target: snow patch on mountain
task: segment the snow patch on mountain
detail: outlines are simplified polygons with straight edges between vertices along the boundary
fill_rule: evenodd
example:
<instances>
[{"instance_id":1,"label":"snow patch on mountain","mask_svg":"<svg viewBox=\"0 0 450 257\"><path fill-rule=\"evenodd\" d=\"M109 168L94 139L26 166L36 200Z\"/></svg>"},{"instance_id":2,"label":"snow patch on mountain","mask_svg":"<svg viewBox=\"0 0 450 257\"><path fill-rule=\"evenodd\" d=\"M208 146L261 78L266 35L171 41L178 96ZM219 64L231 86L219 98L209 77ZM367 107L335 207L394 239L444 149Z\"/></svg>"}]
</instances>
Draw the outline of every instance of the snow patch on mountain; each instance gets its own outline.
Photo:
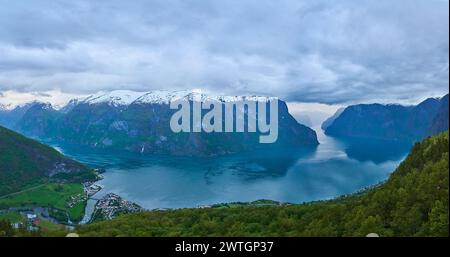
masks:
<instances>
[{"instance_id":1,"label":"snow patch on mountain","mask_svg":"<svg viewBox=\"0 0 450 257\"><path fill-rule=\"evenodd\" d=\"M134 101L145 93L126 90L115 90L117 91L105 92L100 92L90 96L83 100L82 103L95 105L96 104L106 103L110 105L115 106L129 105L134 102Z\"/></svg>"},{"instance_id":2,"label":"snow patch on mountain","mask_svg":"<svg viewBox=\"0 0 450 257\"><path fill-rule=\"evenodd\" d=\"M143 95L134 101L134 103L139 104L168 104L173 100L183 99L189 96L192 93L189 91L172 91L161 90L157 91L154 91L148 92Z\"/></svg>"},{"instance_id":3,"label":"snow patch on mountain","mask_svg":"<svg viewBox=\"0 0 450 257\"><path fill-rule=\"evenodd\" d=\"M4 105L0 104L0 111L10 112L15 110L22 109L28 109L37 105L41 106L42 109L56 109L51 103L47 102L36 101L32 101L32 102L23 103L23 104L14 105L10 104L8 105Z\"/></svg>"},{"instance_id":4,"label":"snow patch on mountain","mask_svg":"<svg viewBox=\"0 0 450 257\"><path fill-rule=\"evenodd\" d=\"M0 111L10 111L14 109L15 107L15 106L11 104L5 105L0 103Z\"/></svg>"},{"instance_id":5,"label":"snow patch on mountain","mask_svg":"<svg viewBox=\"0 0 450 257\"><path fill-rule=\"evenodd\" d=\"M107 104L113 106L126 106L132 104L168 104L172 101L179 100L187 100L201 102L212 101L225 102L254 101L265 102L276 99L275 97L253 96L219 96L206 94L198 91L193 91L183 90L177 91L161 90L146 92L138 92L126 90L115 90L117 91L105 92L100 92L90 96L83 100L79 101L79 103L89 104L93 105L98 104ZM74 102L70 103L74 105Z\"/></svg>"},{"instance_id":6,"label":"snow patch on mountain","mask_svg":"<svg viewBox=\"0 0 450 257\"><path fill-rule=\"evenodd\" d=\"M55 109L51 103L45 102L47 103L41 103L41 108L44 110L48 110Z\"/></svg>"}]
</instances>

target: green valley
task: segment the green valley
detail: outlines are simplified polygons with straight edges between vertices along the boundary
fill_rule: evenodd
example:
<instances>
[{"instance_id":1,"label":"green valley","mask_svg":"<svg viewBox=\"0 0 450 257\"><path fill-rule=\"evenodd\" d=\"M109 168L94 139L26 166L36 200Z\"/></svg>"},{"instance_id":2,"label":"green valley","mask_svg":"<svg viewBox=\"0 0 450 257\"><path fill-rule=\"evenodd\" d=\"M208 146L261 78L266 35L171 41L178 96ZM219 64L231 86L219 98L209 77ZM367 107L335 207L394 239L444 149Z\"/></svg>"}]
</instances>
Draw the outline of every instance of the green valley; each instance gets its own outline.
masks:
<instances>
[{"instance_id":1,"label":"green valley","mask_svg":"<svg viewBox=\"0 0 450 257\"><path fill-rule=\"evenodd\" d=\"M3 209L17 207L24 207L35 206L52 208L60 212L63 212L63 217L61 218L63 221L67 220L66 213L67 213L71 221L77 221L81 220L84 214L85 200L83 186L80 184L62 184L51 183L47 184L43 184L34 188L0 198L0 209ZM75 201L72 199L77 199L78 197L79 201Z\"/></svg>"},{"instance_id":2,"label":"green valley","mask_svg":"<svg viewBox=\"0 0 450 257\"><path fill-rule=\"evenodd\" d=\"M6 128L0 127L0 218L18 221L25 211L32 212L34 208L45 208L46 218L50 217L60 223L65 223L69 220L77 222L83 218L87 197L82 183L98 179L96 172L79 163L64 156L55 149L23 136ZM42 220L43 216L37 213L40 219L40 223L44 224L49 221Z\"/></svg>"}]
</instances>

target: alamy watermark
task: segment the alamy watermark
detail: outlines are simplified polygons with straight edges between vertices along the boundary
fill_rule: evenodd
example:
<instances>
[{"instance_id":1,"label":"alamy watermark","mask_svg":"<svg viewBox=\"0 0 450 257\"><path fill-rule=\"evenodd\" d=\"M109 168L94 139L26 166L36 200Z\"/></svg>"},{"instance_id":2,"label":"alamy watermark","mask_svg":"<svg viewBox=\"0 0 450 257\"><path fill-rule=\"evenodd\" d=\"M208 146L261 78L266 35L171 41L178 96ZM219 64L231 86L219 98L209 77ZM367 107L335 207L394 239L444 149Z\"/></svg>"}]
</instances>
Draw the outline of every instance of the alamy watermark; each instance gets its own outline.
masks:
<instances>
[{"instance_id":1,"label":"alamy watermark","mask_svg":"<svg viewBox=\"0 0 450 257\"><path fill-rule=\"evenodd\" d=\"M175 100L170 102L170 109L179 110L172 115L170 122L170 126L172 131L176 133L184 132L229 133L239 133L246 132L253 133L260 132L259 143L273 143L277 141L278 137L278 98L257 98L238 101L223 102L215 100L205 101L191 101L184 99Z\"/></svg>"}]
</instances>

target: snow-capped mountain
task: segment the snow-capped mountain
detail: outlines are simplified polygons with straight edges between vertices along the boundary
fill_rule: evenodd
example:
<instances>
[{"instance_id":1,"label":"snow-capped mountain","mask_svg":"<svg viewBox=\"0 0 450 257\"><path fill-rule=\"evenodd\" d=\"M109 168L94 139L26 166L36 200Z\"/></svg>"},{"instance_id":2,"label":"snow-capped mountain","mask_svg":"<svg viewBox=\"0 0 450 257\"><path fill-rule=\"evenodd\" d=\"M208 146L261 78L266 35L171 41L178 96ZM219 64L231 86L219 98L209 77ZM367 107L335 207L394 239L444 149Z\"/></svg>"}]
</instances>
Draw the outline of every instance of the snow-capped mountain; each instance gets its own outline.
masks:
<instances>
[{"instance_id":1,"label":"snow-capped mountain","mask_svg":"<svg viewBox=\"0 0 450 257\"><path fill-rule=\"evenodd\" d=\"M172 101L182 99L189 99L193 100L195 97L195 100L200 101L205 100L204 98L206 95L199 93L192 92L188 91L152 91L146 93L138 98L134 103L139 104L169 104L171 100Z\"/></svg>"},{"instance_id":2,"label":"snow-capped mountain","mask_svg":"<svg viewBox=\"0 0 450 257\"><path fill-rule=\"evenodd\" d=\"M0 103L0 111L1 111L5 112L10 111L15 108L15 106L11 104L4 104Z\"/></svg>"},{"instance_id":3,"label":"snow-capped mountain","mask_svg":"<svg viewBox=\"0 0 450 257\"><path fill-rule=\"evenodd\" d=\"M236 102L244 100L266 102L273 98L252 96L217 96L195 91L161 91L139 92L119 90L108 92L101 92L82 99L74 99L58 111L49 104L36 104L20 109L21 113L9 121L13 128L25 135L55 141L55 143L64 143L98 149L113 150L122 150L145 154L194 155L200 156L211 155L219 155L254 150L264 146L259 143L259 133L174 133L170 128L170 119L176 111L169 108L169 103L174 100L185 99L191 101L203 101ZM279 126L278 141L274 144L269 144L264 147L306 147L318 145L316 133L311 129L300 124L289 114L286 103L279 101Z\"/></svg>"},{"instance_id":4,"label":"snow-capped mountain","mask_svg":"<svg viewBox=\"0 0 450 257\"><path fill-rule=\"evenodd\" d=\"M120 106L125 106L133 104L168 104L172 101L184 99L186 100L203 102L207 101L230 102L235 102L247 100L248 101L259 101L266 102L271 99L276 99L272 97L256 96L224 96L207 94L193 90L194 91L184 90L178 91L160 90L145 92L140 92L125 90L116 90L109 92L100 92L87 97L87 98L81 100L77 99L72 100L68 105L73 105L75 100L77 104L88 104L92 105L101 104L106 104L117 107Z\"/></svg>"},{"instance_id":5,"label":"snow-capped mountain","mask_svg":"<svg viewBox=\"0 0 450 257\"><path fill-rule=\"evenodd\" d=\"M144 94L145 93L125 90L115 90L117 91L105 92L100 92L87 97L87 98L81 101L80 103L95 105L96 104L106 103L113 106L128 105L135 101L138 98Z\"/></svg>"},{"instance_id":6,"label":"snow-capped mountain","mask_svg":"<svg viewBox=\"0 0 450 257\"><path fill-rule=\"evenodd\" d=\"M24 113L20 119L14 124L13 129L33 137L48 138L56 129L58 118L62 115L60 111L56 110L50 103L37 102L33 102Z\"/></svg>"},{"instance_id":7,"label":"snow-capped mountain","mask_svg":"<svg viewBox=\"0 0 450 257\"><path fill-rule=\"evenodd\" d=\"M15 106L10 104L10 105L3 106L7 107L1 111L0 112L0 126L2 126L13 129L15 126L32 107L36 105L40 105L43 109L47 109L48 110L53 109L52 105L49 103L42 103L37 101L33 101L33 102L26 103Z\"/></svg>"},{"instance_id":8,"label":"snow-capped mountain","mask_svg":"<svg viewBox=\"0 0 450 257\"><path fill-rule=\"evenodd\" d=\"M71 99L66 105L59 109L62 113L68 113L70 111L82 101L82 99L74 98L76 99Z\"/></svg>"}]
</instances>

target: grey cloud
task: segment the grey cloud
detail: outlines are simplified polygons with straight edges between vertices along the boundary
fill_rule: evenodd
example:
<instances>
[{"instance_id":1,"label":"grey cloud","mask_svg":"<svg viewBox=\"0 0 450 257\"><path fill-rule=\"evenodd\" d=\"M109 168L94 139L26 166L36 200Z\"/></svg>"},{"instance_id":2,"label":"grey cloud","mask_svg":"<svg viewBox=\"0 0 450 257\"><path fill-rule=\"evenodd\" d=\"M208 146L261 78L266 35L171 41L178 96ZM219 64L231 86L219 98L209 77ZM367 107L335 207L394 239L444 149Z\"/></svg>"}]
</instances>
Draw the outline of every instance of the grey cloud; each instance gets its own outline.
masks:
<instances>
[{"instance_id":1,"label":"grey cloud","mask_svg":"<svg viewBox=\"0 0 450 257\"><path fill-rule=\"evenodd\" d=\"M321 0L299 1L295 0L275 1L262 0L228 1L177 1L173 0L147 1L86 1L45 0L37 2L0 0L0 33L0 90L45 91L57 88L65 92L82 94L102 90L125 88L134 90L203 88L223 94L271 94L293 101L340 103L364 101L406 99L418 99L448 93L448 36L448 1L393 0L331 1Z\"/></svg>"},{"instance_id":2,"label":"grey cloud","mask_svg":"<svg viewBox=\"0 0 450 257\"><path fill-rule=\"evenodd\" d=\"M43 97L51 97L51 95L47 93L41 92L32 92L31 94L36 96Z\"/></svg>"}]
</instances>

